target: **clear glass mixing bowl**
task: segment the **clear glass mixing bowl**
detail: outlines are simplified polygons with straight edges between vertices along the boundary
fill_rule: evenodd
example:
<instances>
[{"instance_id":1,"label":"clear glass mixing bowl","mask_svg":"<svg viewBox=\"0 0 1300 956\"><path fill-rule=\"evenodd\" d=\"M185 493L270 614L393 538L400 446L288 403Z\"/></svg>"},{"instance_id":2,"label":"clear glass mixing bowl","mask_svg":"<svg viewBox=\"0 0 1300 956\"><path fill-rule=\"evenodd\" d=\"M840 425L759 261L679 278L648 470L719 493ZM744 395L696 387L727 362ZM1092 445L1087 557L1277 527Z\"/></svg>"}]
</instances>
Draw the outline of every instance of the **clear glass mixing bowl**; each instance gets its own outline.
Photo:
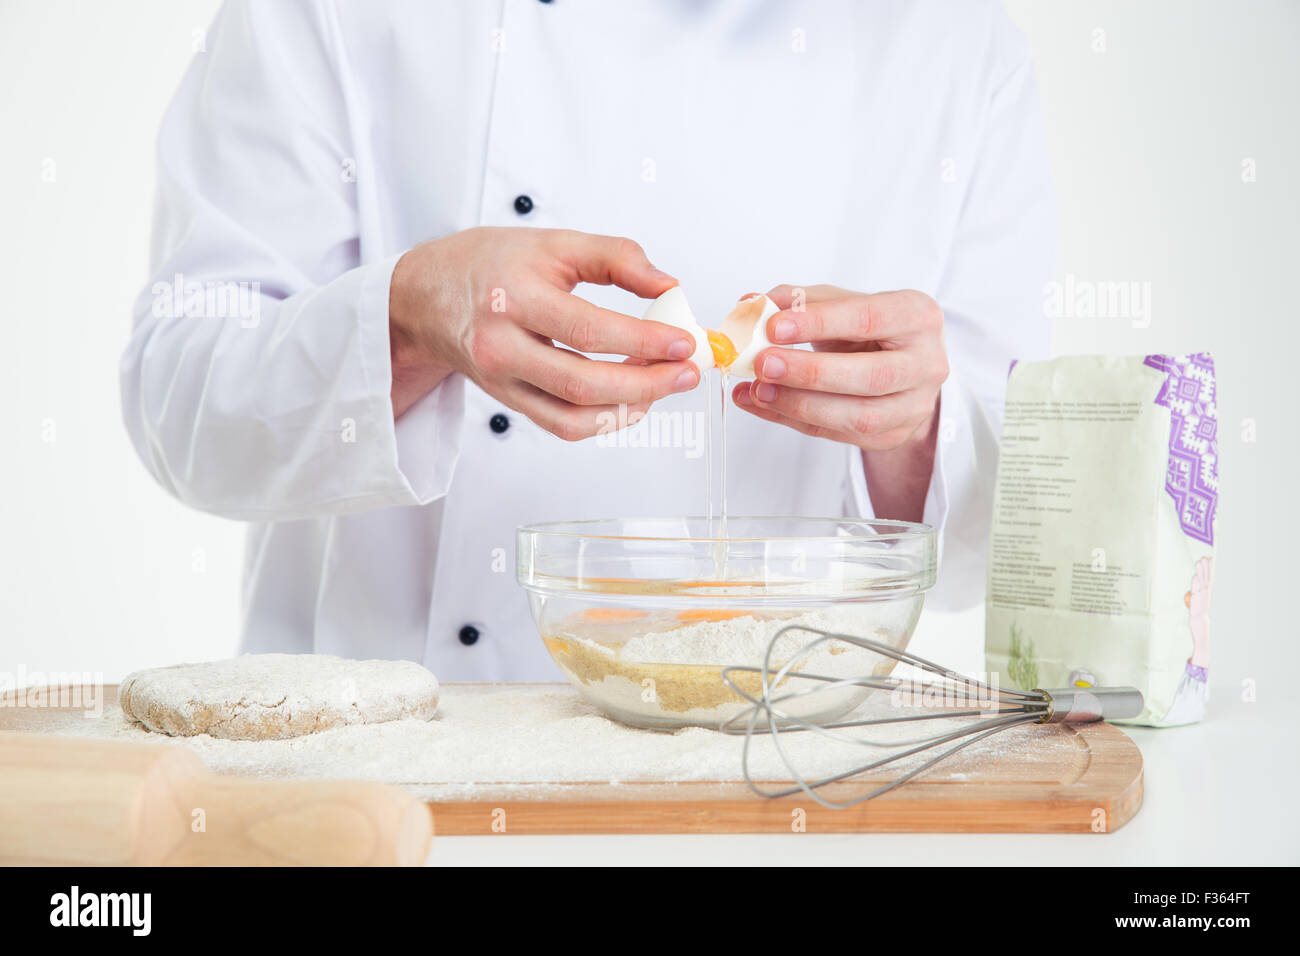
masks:
<instances>
[{"instance_id":1,"label":"clear glass mixing bowl","mask_svg":"<svg viewBox=\"0 0 1300 956\"><path fill-rule=\"evenodd\" d=\"M724 534L718 518L611 518L536 524L518 529L517 579L527 592L538 631L555 661L581 695L612 719L643 728L716 727L750 706L722 680L723 667L760 666L776 631L791 623L876 639L902 650L910 640L936 569L936 533L929 526L899 521L790 517L728 517ZM777 639L771 659L773 670L794 659L799 671L845 677L886 674L894 661L842 641L803 649L816 635L795 630ZM784 712L809 720L831 720L863 702L869 690L841 686L788 703ZM760 675L741 673L732 676L751 695L761 688ZM779 691L798 690L797 678L786 678Z\"/></svg>"}]
</instances>

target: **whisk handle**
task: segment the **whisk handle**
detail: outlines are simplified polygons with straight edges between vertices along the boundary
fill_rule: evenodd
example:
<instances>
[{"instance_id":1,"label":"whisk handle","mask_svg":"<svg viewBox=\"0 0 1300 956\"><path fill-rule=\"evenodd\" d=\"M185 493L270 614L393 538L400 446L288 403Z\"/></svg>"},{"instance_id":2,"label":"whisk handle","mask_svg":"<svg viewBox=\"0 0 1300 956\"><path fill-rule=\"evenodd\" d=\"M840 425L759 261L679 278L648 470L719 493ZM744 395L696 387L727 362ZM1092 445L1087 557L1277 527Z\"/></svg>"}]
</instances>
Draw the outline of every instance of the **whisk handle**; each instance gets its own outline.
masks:
<instances>
[{"instance_id":1,"label":"whisk handle","mask_svg":"<svg viewBox=\"0 0 1300 956\"><path fill-rule=\"evenodd\" d=\"M1039 693L1046 695L1046 712L1039 722L1046 723L1081 723L1137 717L1144 708L1144 698L1140 691L1132 687L1091 687L1087 688L1073 688L1039 689Z\"/></svg>"}]
</instances>

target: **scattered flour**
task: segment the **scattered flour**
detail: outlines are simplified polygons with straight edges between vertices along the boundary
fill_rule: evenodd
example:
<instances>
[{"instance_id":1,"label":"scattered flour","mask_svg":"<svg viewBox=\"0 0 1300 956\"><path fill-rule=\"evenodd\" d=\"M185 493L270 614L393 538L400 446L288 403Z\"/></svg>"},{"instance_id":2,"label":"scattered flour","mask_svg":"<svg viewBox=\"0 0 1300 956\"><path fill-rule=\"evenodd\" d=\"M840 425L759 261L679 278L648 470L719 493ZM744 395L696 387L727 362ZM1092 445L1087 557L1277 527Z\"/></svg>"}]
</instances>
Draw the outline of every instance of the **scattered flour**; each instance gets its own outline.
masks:
<instances>
[{"instance_id":1,"label":"scattered flour","mask_svg":"<svg viewBox=\"0 0 1300 956\"><path fill-rule=\"evenodd\" d=\"M254 776L320 779L362 779L401 784L429 799L449 799L518 788L522 796L546 791L537 784L721 781L741 781L741 738L697 727L666 733L637 730L606 719L567 687L453 686L445 687L437 718L345 726L291 739L254 741L221 739L203 735L176 739L149 732L112 707L97 718L76 718L55 732L63 735L166 744L191 748L212 771ZM1032 751L1038 759L1058 764L1073 759L1072 737L1040 728L1017 728L980 743L929 772L927 779L942 780L977 775L987 777L1005 753ZM816 734L782 734L781 744L803 773L815 776L841 772L863 761L863 753L889 753L834 743ZM791 777L766 736L753 738L750 767L755 779L784 782ZM902 741L916 730L895 728L872 731L876 739ZM875 697L867 706L887 706L887 700Z\"/></svg>"}]
</instances>

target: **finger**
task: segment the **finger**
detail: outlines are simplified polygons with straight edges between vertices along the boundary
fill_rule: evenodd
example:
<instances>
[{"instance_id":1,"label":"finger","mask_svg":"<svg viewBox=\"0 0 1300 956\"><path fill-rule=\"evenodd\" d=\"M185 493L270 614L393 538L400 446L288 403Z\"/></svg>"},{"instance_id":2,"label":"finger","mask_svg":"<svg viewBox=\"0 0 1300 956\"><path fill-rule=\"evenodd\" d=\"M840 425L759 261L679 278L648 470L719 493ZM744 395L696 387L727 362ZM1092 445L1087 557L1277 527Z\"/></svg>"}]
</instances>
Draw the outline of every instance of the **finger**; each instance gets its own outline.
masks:
<instances>
[{"instance_id":1,"label":"finger","mask_svg":"<svg viewBox=\"0 0 1300 956\"><path fill-rule=\"evenodd\" d=\"M529 301L522 315L523 324L529 329L584 353L615 354L655 361L678 361L689 357L695 352L695 341L688 333L663 323L643 320L598 307L577 296L553 290L545 290Z\"/></svg>"},{"instance_id":2,"label":"finger","mask_svg":"<svg viewBox=\"0 0 1300 956\"><path fill-rule=\"evenodd\" d=\"M754 366L760 381L808 390L858 396L881 396L903 391L924 383L914 366L917 359L905 350L883 350L863 352L810 352L796 349L770 348L760 353Z\"/></svg>"},{"instance_id":3,"label":"finger","mask_svg":"<svg viewBox=\"0 0 1300 956\"><path fill-rule=\"evenodd\" d=\"M558 258L571 270L575 285L579 282L618 286L642 298L655 298L677 284L677 280L652 264L639 244L631 239L590 234L569 230L560 230L555 233L553 249Z\"/></svg>"},{"instance_id":4,"label":"finger","mask_svg":"<svg viewBox=\"0 0 1300 956\"><path fill-rule=\"evenodd\" d=\"M539 344L524 351L516 370L517 377L571 404L581 406L612 405L647 405L670 394L692 389L699 383L700 374L693 364L684 361L634 365L596 360L555 346Z\"/></svg>"},{"instance_id":5,"label":"finger","mask_svg":"<svg viewBox=\"0 0 1300 956\"><path fill-rule=\"evenodd\" d=\"M838 340L855 342L894 341L914 335L942 331L943 315L935 301L919 292L904 291L849 296L816 301L808 301L803 311L784 310L769 318L768 335L773 343L784 344Z\"/></svg>"},{"instance_id":6,"label":"finger","mask_svg":"<svg viewBox=\"0 0 1300 956\"><path fill-rule=\"evenodd\" d=\"M525 382L516 381L503 390L502 400L510 407L522 413L539 426L566 441L576 441L619 430L640 421L649 409L644 405L577 406L571 404Z\"/></svg>"},{"instance_id":7,"label":"finger","mask_svg":"<svg viewBox=\"0 0 1300 956\"><path fill-rule=\"evenodd\" d=\"M834 433L852 436L851 441L864 447L893 447L911 435L926 417L926 409L919 407L912 394L904 393L879 397L864 397L830 394L756 382L751 387L750 397L754 405Z\"/></svg>"},{"instance_id":8,"label":"finger","mask_svg":"<svg viewBox=\"0 0 1300 956\"><path fill-rule=\"evenodd\" d=\"M885 434L865 438L856 432L846 432L807 422L785 415L772 409L755 404L750 394L751 383L743 383L732 393L737 405L759 418L789 427L808 436L841 442L870 450L894 448L906 441L913 433L905 429L898 429ZM874 399L863 399L863 401L874 401Z\"/></svg>"},{"instance_id":9,"label":"finger","mask_svg":"<svg viewBox=\"0 0 1300 956\"><path fill-rule=\"evenodd\" d=\"M840 288L828 285L801 286L783 284L772 288L767 294L782 310L788 310L807 302L843 297L854 294Z\"/></svg>"},{"instance_id":10,"label":"finger","mask_svg":"<svg viewBox=\"0 0 1300 956\"><path fill-rule=\"evenodd\" d=\"M751 383L745 382L733 388L733 399L737 406L761 419L778 424L784 425L811 437L848 442L850 436L832 432L828 429L790 418L771 409L754 404L751 395Z\"/></svg>"},{"instance_id":11,"label":"finger","mask_svg":"<svg viewBox=\"0 0 1300 956\"><path fill-rule=\"evenodd\" d=\"M795 287L787 284L774 287L766 294L782 311L792 308Z\"/></svg>"}]
</instances>

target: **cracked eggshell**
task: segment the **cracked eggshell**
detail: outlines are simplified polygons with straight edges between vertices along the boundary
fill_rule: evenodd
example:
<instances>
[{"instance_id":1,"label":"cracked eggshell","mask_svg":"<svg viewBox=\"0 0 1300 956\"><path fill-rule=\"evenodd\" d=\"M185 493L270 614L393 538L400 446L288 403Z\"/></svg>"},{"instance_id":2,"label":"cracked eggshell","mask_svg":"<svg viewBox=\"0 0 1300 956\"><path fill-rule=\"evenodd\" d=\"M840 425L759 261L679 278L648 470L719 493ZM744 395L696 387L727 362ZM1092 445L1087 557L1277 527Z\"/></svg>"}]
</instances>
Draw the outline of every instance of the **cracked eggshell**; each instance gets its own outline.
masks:
<instances>
[{"instance_id":1,"label":"cracked eggshell","mask_svg":"<svg viewBox=\"0 0 1300 956\"><path fill-rule=\"evenodd\" d=\"M695 363L701 374L715 366L712 350L705 331L694 317L681 286L679 285L671 288L654 300L647 309L642 318L655 321L681 329L691 334L695 341L696 348L690 360Z\"/></svg>"},{"instance_id":2,"label":"cracked eggshell","mask_svg":"<svg viewBox=\"0 0 1300 956\"><path fill-rule=\"evenodd\" d=\"M738 357L725 369L729 376L740 379L752 379L756 377L754 364L757 357L764 349L772 346L766 331L768 319L780 310L776 303L765 295L756 295L741 300L722 322L721 330L736 346L739 352Z\"/></svg>"}]
</instances>

